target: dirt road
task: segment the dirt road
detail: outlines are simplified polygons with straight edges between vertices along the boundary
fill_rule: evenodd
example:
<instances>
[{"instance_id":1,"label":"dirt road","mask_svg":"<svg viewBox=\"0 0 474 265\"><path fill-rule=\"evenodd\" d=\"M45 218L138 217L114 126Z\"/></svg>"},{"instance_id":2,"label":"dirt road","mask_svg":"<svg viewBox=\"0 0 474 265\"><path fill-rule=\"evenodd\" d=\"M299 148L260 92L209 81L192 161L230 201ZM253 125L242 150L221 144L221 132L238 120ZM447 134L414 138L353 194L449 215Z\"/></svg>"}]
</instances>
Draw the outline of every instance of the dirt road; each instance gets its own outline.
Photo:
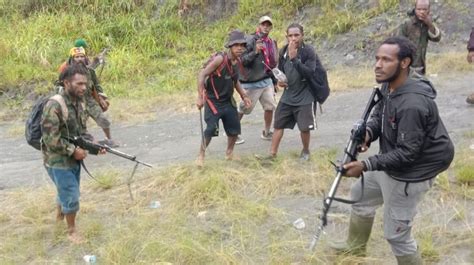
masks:
<instances>
[{"instance_id":1,"label":"dirt road","mask_svg":"<svg viewBox=\"0 0 474 265\"><path fill-rule=\"evenodd\" d=\"M118 149L130 154L137 155L137 158L157 166L165 166L177 162L194 160L197 153L200 139L199 112L189 114L181 114L157 113L156 121L144 124L129 126L115 124L113 130L115 137L124 145ZM362 112L371 91L367 89L332 94L324 105L324 114L317 116L318 128L312 135L311 150L323 147L341 147L346 143L352 123L358 119ZM5 189L22 186L36 186L48 183L49 179L43 167L40 152L27 145L23 137L13 138L5 137L9 125L0 125L0 148L1 152L0 161L0 189ZM451 136L456 144L473 144L463 140L463 132L474 130L474 106L465 103L466 96L474 91L474 75L465 74L453 76L444 76L440 74L436 76L430 76L438 92L437 103L444 122ZM264 154L269 151L270 142L261 140L260 135L263 124L263 113L258 105L255 112L243 118L242 125L243 136L246 140L245 144L236 146L235 155L240 156L255 154ZM112 155L100 156L102 157L89 156L86 162L91 172L108 165L130 171L134 163ZM293 150L298 152L301 147L298 130L285 132L280 148L281 152ZM207 155L216 158L224 157L226 137L220 136L212 141ZM100 138L103 134L97 129L91 129L92 134Z\"/></svg>"}]
</instances>

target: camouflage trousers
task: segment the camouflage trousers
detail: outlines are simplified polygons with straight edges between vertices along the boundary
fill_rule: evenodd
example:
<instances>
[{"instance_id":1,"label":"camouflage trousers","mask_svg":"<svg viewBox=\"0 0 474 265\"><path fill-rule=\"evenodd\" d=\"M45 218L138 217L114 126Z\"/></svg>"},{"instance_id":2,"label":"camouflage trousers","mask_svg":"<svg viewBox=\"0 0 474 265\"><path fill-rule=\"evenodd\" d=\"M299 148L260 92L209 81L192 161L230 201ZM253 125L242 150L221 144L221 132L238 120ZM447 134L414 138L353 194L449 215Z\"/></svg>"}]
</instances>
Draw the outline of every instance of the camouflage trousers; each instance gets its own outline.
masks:
<instances>
[{"instance_id":1,"label":"camouflage trousers","mask_svg":"<svg viewBox=\"0 0 474 265\"><path fill-rule=\"evenodd\" d=\"M111 123L109 118L107 116L102 110L97 101L88 93L85 95L86 101L86 109L87 115L91 117L95 121L98 126L104 129L110 128Z\"/></svg>"}]
</instances>

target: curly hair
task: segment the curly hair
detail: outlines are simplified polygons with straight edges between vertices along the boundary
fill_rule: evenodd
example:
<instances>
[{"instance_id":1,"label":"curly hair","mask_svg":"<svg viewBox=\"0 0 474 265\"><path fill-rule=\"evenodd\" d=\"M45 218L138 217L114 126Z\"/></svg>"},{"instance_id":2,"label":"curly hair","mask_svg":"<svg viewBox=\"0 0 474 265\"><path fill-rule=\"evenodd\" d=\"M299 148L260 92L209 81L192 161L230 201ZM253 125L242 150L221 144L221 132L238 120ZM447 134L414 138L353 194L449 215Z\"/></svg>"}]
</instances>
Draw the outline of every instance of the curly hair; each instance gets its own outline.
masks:
<instances>
[{"instance_id":1,"label":"curly hair","mask_svg":"<svg viewBox=\"0 0 474 265\"><path fill-rule=\"evenodd\" d=\"M416 53L417 48L416 47L410 40L402 36L395 36L389 38L384 41L381 45L386 44L392 45L396 45L399 47L399 51L397 55L399 61L403 60L405 58L409 58L410 62L409 67L412 63Z\"/></svg>"}]
</instances>

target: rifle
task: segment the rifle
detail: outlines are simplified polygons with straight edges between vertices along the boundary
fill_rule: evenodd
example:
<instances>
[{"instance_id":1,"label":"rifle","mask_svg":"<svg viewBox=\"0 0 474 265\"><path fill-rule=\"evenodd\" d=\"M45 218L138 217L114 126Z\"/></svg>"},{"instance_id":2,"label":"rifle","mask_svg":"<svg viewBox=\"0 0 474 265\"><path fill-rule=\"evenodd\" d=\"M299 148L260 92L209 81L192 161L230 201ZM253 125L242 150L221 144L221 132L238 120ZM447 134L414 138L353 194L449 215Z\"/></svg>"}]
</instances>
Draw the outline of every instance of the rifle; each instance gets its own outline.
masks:
<instances>
[{"instance_id":1,"label":"rifle","mask_svg":"<svg viewBox=\"0 0 474 265\"><path fill-rule=\"evenodd\" d=\"M366 123L373 108L382 98L382 95L379 88L375 87L373 90L368 103L361 117L353 126L350 138L344 150L343 160L337 165L331 162L334 166L336 171L336 177L332 184L327 197L323 201L323 211L320 217L321 222L317 229L316 233L313 236L310 246L310 250L313 251L317 243L324 228L327 224L327 216L333 201L336 201L348 204L352 204L361 200L363 196L364 184L364 176L361 175L362 192L360 197L354 201L346 199L335 197L336 191L345 172L343 165L352 161L356 161L359 153L359 146L365 142L366 130Z\"/></svg>"},{"instance_id":2,"label":"rifle","mask_svg":"<svg viewBox=\"0 0 474 265\"><path fill-rule=\"evenodd\" d=\"M96 57L95 56L92 62L88 67L94 70L96 70L99 65L101 66L99 74L96 77L97 80L99 80L103 71L105 63L106 63L105 58L110 48L105 47ZM103 112L107 111L110 104L109 100L108 102L108 97L103 93L98 93L97 89L93 83L93 85L91 94L93 98L94 98L101 108Z\"/></svg>"},{"instance_id":3,"label":"rifle","mask_svg":"<svg viewBox=\"0 0 474 265\"><path fill-rule=\"evenodd\" d=\"M104 66L106 62L105 59L107 54L110 50L110 48L106 47L107 48L103 48L101 52L96 56L93 59L93 60L89 66L91 68L95 70L99 65L101 65L103 69L103 64ZM101 69L101 71L100 74L102 71Z\"/></svg>"},{"instance_id":4,"label":"rifle","mask_svg":"<svg viewBox=\"0 0 474 265\"><path fill-rule=\"evenodd\" d=\"M134 200L133 195L131 189L131 185L133 177L139 164L152 168L153 167L149 164L136 159L136 157L119 151L112 148L106 145L102 145L94 143L89 139L88 135L84 136L78 136L65 138L70 142L79 147L88 151L90 154L97 155L101 149L107 150L107 152L132 161L136 163L129 178L127 180L127 184L130 197L133 202ZM92 176L85 166L84 162L82 160L81 163L84 169L90 177L100 183L99 181Z\"/></svg>"},{"instance_id":5,"label":"rifle","mask_svg":"<svg viewBox=\"0 0 474 265\"><path fill-rule=\"evenodd\" d=\"M110 153L129 160L148 167L152 168L153 167L149 164L136 159L136 156L131 155L121 152L106 145L103 145L95 143L88 139L84 136L76 136L72 137L68 137L67 140L72 143L76 146L88 151L90 154L97 155L102 148L108 152L106 153Z\"/></svg>"}]
</instances>

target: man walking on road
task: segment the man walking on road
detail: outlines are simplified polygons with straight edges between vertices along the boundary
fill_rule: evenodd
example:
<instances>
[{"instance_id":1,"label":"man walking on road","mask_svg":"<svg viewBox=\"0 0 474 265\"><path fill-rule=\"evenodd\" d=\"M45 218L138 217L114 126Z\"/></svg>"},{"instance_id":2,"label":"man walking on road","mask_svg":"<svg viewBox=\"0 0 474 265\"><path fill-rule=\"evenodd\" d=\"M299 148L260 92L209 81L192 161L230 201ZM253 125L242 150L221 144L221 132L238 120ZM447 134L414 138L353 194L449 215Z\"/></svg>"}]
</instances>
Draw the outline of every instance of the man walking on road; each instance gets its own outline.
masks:
<instances>
[{"instance_id":1,"label":"man walking on road","mask_svg":"<svg viewBox=\"0 0 474 265\"><path fill-rule=\"evenodd\" d=\"M239 80L242 87L250 98L252 103L247 109L242 101L239 106L239 117L241 120L243 116L251 113L259 100L264 110L264 129L261 136L263 140L271 141L273 133L270 131L273 117L273 112L276 106L275 95L275 90L272 78L271 69L277 66L278 62L278 50L276 42L269 37L269 34L272 29L273 25L272 19L268 16L264 16L259 19L259 24L256 33L251 35L247 42L246 51L241 57L242 63L244 67ZM235 144L240 144L244 143L244 139L239 136Z\"/></svg>"},{"instance_id":2,"label":"man walking on road","mask_svg":"<svg viewBox=\"0 0 474 265\"><path fill-rule=\"evenodd\" d=\"M473 27L471 32L467 47L468 51L467 60L469 63L473 63L474 61L474 27ZM470 104L474 104L474 93L473 93L466 98L466 102Z\"/></svg>"},{"instance_id":3,"label":"man walking on road","mask_svg":"<svg viewBox=\"0 0 474 265\"><path fill-rule=\"evenodd\" d=\"M86 109L87 114L92 117L99 127L101 127L105 134L106 138L98 143L107 145L110 147L119 147L118 143L112 140L110 127L111 123L109 119L104 112L108 107L107 98L101 85L100 84L95 71L87 66L87 59L85 49L82 47L73 47L70 51L70 57L67 64L60 67L59 71L62 73L66 67L74 64L82 66L88 70L88 88L85 95ZM97 93L98 101L94 97L94 93Z\"/></svg>"},{"instance_id":4,"label":"man walking on road","mask_svg":"<svg viewBox=\"0 0 474 265\"><path fill-rule=\"evenodd\" d=\"M236 139L241 132L240 121L233 97L234 87L244 102L245 107L250 106L251 102L249 98L241 87L238 79L239 71L240 57L245 49L246 41L244 33L235 29L229 35L228 41L225 46L229 50L217 54L213 56L203 70L201 70L198 76L198 96L196 104L199 110L204 106L204 119L206 124L198 158L196 163L199 167L203 166L205 151L210 142L212 137L219 135L219 121L221 119L228 139L226 154L226 159L230 161L233 157L233 151Z\"/></svg>"},{"instance_id":5,"label":"man walking on road","mask_svg":"<svg viewBox=\"0 0 474 265\"><path fill-rule=\"evenodd\" d=\"M313 47L304 43L304 34L303 27L299 24L295 23L290 25L287 29L286 35L288 43L280 52L279 61L279 69L286 74L287 79L287 83L278 82L278 86L283 87L284 91L282 96L279 102L275 113L274 130L271 146L270 154L271 158L276 156L285 129L293 129L296 123L299 129L303 147L300 155L300 159L305 161L309 160L310 156L309 146L310 142L310 131L315 128L314 105L314 99L311 93L307 80L312 77L316 66L317 56Z\"/></svg>"},{"instance_id":6,"label":"man walking on road","mask_svg":"<svg viewBox=\"0 0 474 265\"><path fill-rule=\"evenodd\" d=\"M384 41L376 52L375 76L378 83L382 84L382 100L376 106L367 125L365 144L359 148L361 152L365 152L373 141L379 140L380 152L365 160L351 162L344 165L345 175L351 177L358 177L365 171L364 186L359 178L351 188L351 198L356 201L363 194L362 199L352 205L348 236L347 241L331 245L337 251L356 255L365 256L367 242L371 232L377 208L384 204L383 226L384 236L390 245L399 265L410 264L422 264L420 250L412 234L412 227L417 208L424 195L431 187L437 175L448 168L454 156L454 147L439 115L438 109L434 100L436 93L432 84L422 76L415 74L409 74L416 47L405 37L393 37Z\"/></svg>"},{"instance_id":7,"label":"man walking on road","mask_svg":"<svg viewBox=\"0 0 474 265\"><path fill-rule=\"evenodd\" d=\"M416 53L411 66L417 73L425 75L426 71L426 54L429 41L435 42L439 42L441 38L441 33L437 26L433 23L430 11L430 4L429 0L416 0L415 6L414 10L409 13L409 18L400 26L398 35L404 36L413 42L417 49Z\"/></svg>"},{"instance_id":8,"label":"man walking on road","mask_svg":"<svg viewBox=\"0 0 474 265\"><path fill-rule=\"evenodd\" d=\"M87 155L86 151L68 142L65 138L69 137L80 136L86 132L85 118L86 114L83 99L87 89L87 69L78 65L67 66L63 73L64 85L64 89L60 94L62 99L58 100L51 99L47 102L43 112L41 124L42 134L42 147L44 163L46 169L57 190L57 221L61 222L66 219L68 230L68 239L74 243L82 243L82 238L78 233L75 226L76 214L79 209L80 163ZM67 116L67 120L63 119Z\"/></svg>"}]
</instances>

